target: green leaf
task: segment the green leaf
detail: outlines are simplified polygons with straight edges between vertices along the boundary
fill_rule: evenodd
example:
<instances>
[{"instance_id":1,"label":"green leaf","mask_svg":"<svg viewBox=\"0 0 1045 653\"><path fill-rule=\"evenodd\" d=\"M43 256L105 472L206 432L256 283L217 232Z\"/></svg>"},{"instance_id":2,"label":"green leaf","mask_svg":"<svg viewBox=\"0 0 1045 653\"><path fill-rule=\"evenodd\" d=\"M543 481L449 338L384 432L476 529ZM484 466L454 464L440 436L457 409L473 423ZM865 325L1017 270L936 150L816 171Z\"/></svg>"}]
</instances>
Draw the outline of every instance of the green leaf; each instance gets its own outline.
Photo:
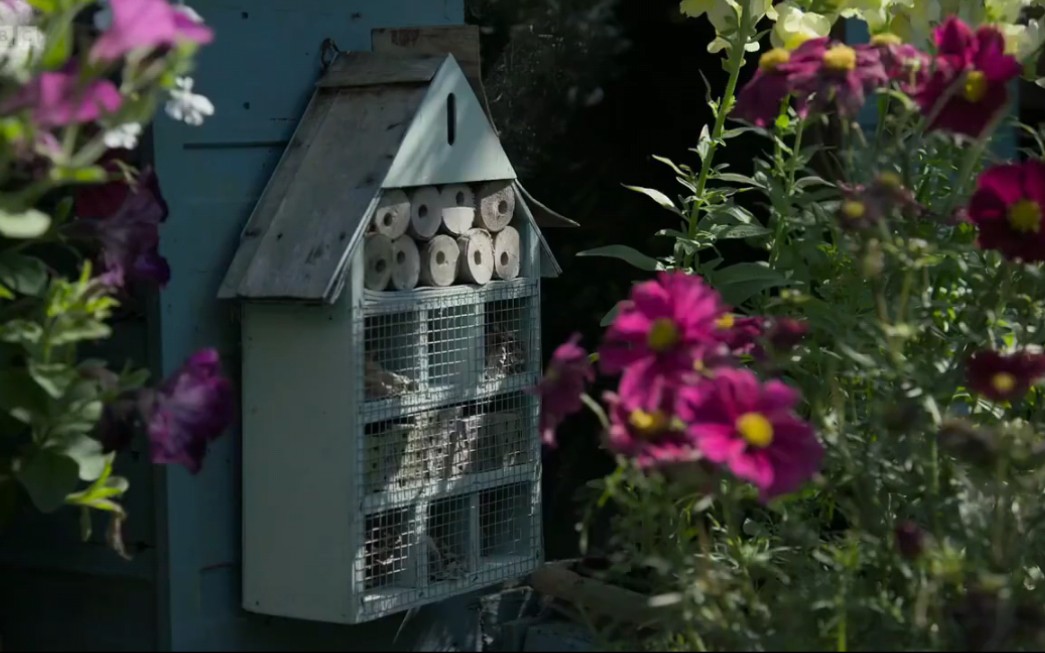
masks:
<instances>
[{"instance_id":1,"label":"green leaf","mask_svg":"<svg viewBox=\"0 0 1045 653\"><path fill-rule=\"evenodd\" d=\"M577 254L578 257L601 257L612 258L622 260L641 270L648 271L655 271L663 269L663 266L655 259L630 247L622 245L610 245L590 250L582 251Z\"/></svg>"},{"instance_id":2,"label":"green leaf","mask_svg":"<svg viewBox=\"0 0 1045 653\"><path fill-rule=\"evenodd\" d=\"M45 69L54 70L62 66L69 58L72 51L73 39L73 26L72 15L65 15L52 25L46 39L46 46L41 56L41 63Z\"/></svg>"},{"instance_id":3,"label":"green leaf","mask_svg":"<svg viewBox=\"0 0 1045 653\"><path fill-rule=\"evenodd\" d=\"M686 177L690 176L691 171L687 171L669 159L661 156L653 155L653 159L670 167L676 174L682 177Z\"/></svg>"},{"instance_id":4,"label":"green leaf","mask_svg":"<svg viewBox=\"0 0 1045 653\"><path fill-rule=\"evenodd\" d=\"M711 283L721 295L725 302L734 306L739 306L755 295L769 289L789 285L790 281L785 277L763 263L741 263L714 272L711 276Z\"/></svg>"},{"instance_id":5,"label":"green leaf","mask_svg":"<svg viewBox=\"0 0 1045 653\"><path fill-rule=\"evenodd\" d=\"M14 239L26 239L37 238L45 234L50 227L51 219L47 214L35 209L29 209L23 212L15 213L0 209L0 235Z\"/></svg>"},{"instance_id":6,"label":"green leaf","mask_svg":"<svg viewBox=\"0 0 1045 653\"><path fill-rule=\"evenodd\" d=\"M6 287L3 283L0 283L0 299L14 299L15 296L10 289Z\"/></svg>"},{"instance_id":7,"label":"green leaf","mask_svg":"<svg viewBox=\"0 0 1045 653\"><path fill-rule=\"evenodd\" d=\"M67 496L75 489L79 479L79 467L74 460L52 449L40 449L31 453L27 459L21 461L15 474L29 495L35 505L41 512L50 513L64 505Z\"/></svg>"},{"instance_id":8,"label":"green leaf","mask_svg":"<svg viewBox=\"0 0 1045 653\"><path fill-rule=\"evenodd\" d=\"M34 417L38 418L47 415L47 397L38 385L34 383L26 370L9 368L0 370L0 409L20 421L27 424L32 423Z\"/></svg>"},{"instance_id":9,"label":"green leaf","mask_svg":"<svg viewBox=\"0 0 1045 653\"><path fill-rule=\"evenodd\" d=\"M103 182L107 180L108 174L104 168L97 166L75 167L56 166L52 168L51 175L52 180L59 183L69 183L92 184Z\"/></svg>"},{"instance_id":10,"label":"green leaf","mask_svg":"<svg viewBox=\"0 0 1045 653\"><path fill-rule=\"evenodd\" d=\"M742 239L770 235L772 231L760 225L754 225L740 224L742 225L722 226L712 228L712 232L718 240Z\"/></svg>"},{"instance_id":11,"label":"green leaf","mask_svg":"<svg viewBox=\"0 0 1045 653\"><path fill-rule=\"evenodd\" d=\"M604 328L609 326L616 318L619 313L621 306L621 302L617 302L610 310L600 321L600 327Z\"/></svg>"},{"instance_id":12,"label":"green leaf","mask_svg":"<svg viewBox=\"0 0 1045 653\"><path fill-rule=\"evenodd\" d=\"M0 254L0 284L14 291L24 295L38 297L42 295L46 289L48 280L48 273L46 265L37 258L9 252Z\"/></svg>"},{"instance_id":13,"label":"green leaf","mask_svg":"<svg viewBox=\"0 0 1045 653\"><path fill-rule=\"evenodd\" d=\"M102 443L86 435L79 435L71 438L61 446L55 448L77 462L80 481L92 482L100 478L107 469L111 468L111 463L115 453L104 454Z\"/></svg>"},{"instance_id":14,"label":"green leaf","mask_svg":"<svg viewBox=\"0 0 1045 653\"><path fill-rule=\"evenodd\" d=\"M29 372L35 382L52 397L56 399L63 397L71 384L77 380L78 376L76 369L62 363L55 363L45 364L31 359L29 363Z\"/></svg>"},{"instance_id":15,"label":"green leaf","mask_svg":"<svg viewBox=\"0 0 1045 653\"><path fill-rule=\"evenodd\" d=\"M665 194L655 189L633 186L629 186L625 185L624 187L630 190L644 194L652 199L664 208L676 213L678 213L678 210L671 199Z\"/></svg>"},{"instance_id":16,"label":"green leaf","mask_svg":"<svg viewBox=\"0 0 1045 653\"><path fill-rule=\"evenodd\" d=\"M43 329L38 323L25 320L12 320L6 323L0 323L0 341L16 344L27 345L32 345L37 343L43 334Z\"/></svg>"},{"instance_id":17,"label":"green leaf","mask_svg":"<svg viewBox=\"0 0 1045 653\"><path fill-rule=\"evenodd\" d=\"M43 12L50 13L54 11L57 7L57 0L27 0L30 5Z\"/></svg>"}]
</instances>

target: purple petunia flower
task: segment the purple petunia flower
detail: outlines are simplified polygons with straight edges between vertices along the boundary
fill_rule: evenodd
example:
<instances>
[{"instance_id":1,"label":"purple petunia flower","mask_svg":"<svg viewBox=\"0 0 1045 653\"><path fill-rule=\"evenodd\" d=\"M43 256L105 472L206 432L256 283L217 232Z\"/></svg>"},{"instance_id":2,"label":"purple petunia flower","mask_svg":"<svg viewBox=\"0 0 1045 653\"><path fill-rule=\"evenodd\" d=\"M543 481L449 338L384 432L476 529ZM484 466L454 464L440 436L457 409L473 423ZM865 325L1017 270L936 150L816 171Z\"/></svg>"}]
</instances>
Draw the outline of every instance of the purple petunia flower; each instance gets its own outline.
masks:
<instances>
[{"instance_id":1,"label":"purple petunia flower","mask_svg":"<svg viewBox=\"0 0 1045 653\"><path fill-rule=\"evenodd\" d=\"M155 392L143 393L141 408L152 447L151 460L158 464L181 464L194 474L200 470L209 443L215 440L227 430L234 418L234 406L231 382L222 375L218 352L213 349L203 349L195 354Z\"/></svg>"},{"instance_id":2,"label":"purple petunia flower","mask_svg":"<svg viewBox=\"0 0 1045 653\"><path fill-rule=\"evenodd\" d=\"M184 41L203 45L213 41L213 31L208 27L188 8L172 5L166 0L109 0L112 16L112 22L108 29L97 39L91 51L91 58L95 60L115 61L134 51L173 47Z\"/></svg>"},{"instance_id":3,"label":"purple petunia flower","mask_svg":"<svg viewBox=\"0 0 1045 653\"><path fill-rule=\"evenodd\" d=\"M594 380L594 372L587 352L579 346L580 334L574 334L569 340L561 345L554 351L544 376L534 391L540 398L540 412L539 425L542 441L549 447L556 446L555 431L565 418L581 410L583 406L581 396L585 392L586 386Z\"/></svg>"},{"instance_id":4,"label":"purple petunia flower","mask_svg":"<svg viewBox=\"0 0 1045 653\"><path fill-rule=\"evenodd\" d=\"M94 80L84 84L80 79L78 70L71 64L62 70L42 73L30 81L0 107L0 115L31 108L33 121L41 128L46 129L96 121L104 115L115 113L122 104L122 96L114 84L106 79Z\"/></svg>"},{"instance_id":5,"label":"purple petunia flower","mask_svg":"<svg viewBox=\"0 0 1045 653\"><path fill-rule=\"evenodd\" d=\"M108 215L85 214L73 227L73 232L83 234L100 244L106 281L114 287L121 287L129 280L151 281L163 286L170 280L170 269L168 263L159 253L159 226L168 216L168 207L161 193L157 179L151 168L142 171L135 187L129 189L116 212ZM120 196L120 191L105 192L92 190L87 198L80 197L77 206L86 211L112 209L112 198ZM125 182L112 182L117 185L126 186Z\"/></svg>"}]
</instances>

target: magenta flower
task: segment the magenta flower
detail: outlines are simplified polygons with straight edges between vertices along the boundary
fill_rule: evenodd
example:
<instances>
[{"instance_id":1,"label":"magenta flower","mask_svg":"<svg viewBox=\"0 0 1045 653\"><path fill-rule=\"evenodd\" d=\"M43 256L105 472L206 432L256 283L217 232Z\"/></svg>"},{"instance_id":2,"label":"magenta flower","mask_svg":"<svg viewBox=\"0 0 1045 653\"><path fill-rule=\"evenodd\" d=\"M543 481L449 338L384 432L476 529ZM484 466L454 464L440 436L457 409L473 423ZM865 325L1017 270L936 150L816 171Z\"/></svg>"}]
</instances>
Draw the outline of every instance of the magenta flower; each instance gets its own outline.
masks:
<instances>
[{"instance_id":1,"label":"magenta flower","mask_svg":"<svg viewBox=\"0 0 1045 653\"><path fill-rule=\"evenodd\" d=\"M698 389L684 391L679 414L703 456L712 462L727 466L734 475L757 486L764 501L795 491L813 476L820 466L824 452L810 425L802 421L792 410L800 397L793 389L778 381L770 381L763 386L752 372L739 369L719 369L711 380Z\"/></svg>"},{"instance_id":2,"label":"magenta flower","mask_svg":"<svg viewBox=\"0 0 1045 653\"><path fill-rule=\"evenodd\" d=\"M699 461L702 456L678 415L679 386L673 386L655 396L636 394L626 398L609 392L604 395L604 401L609 408L610 426L607 435L607 449L631 458L641 467Z\"/></svg>"},{"instance_id":3,"label":"magenta flower","mask_svg":"<svg viewBox=\"0 0 1045 653\"><path fill-rule=\"evenodd\" d=\"M569 340L561 345L554 351L544 377L534 391L540 398L539 427L543 443L551 448L556 446L555 432L559 425L569 416L581 410L583 406L581 397L589 383L594 382L594 372L587 352L579 346L580 334L573 334Z\"/></svg>"},{"instance_id":4,"label":"magenta flower","mask_svg":"<svg viewBox=\"0 0 1045 653\"><path fill-rule=\"evenodd\" d=\"M968 219L978 227L978 244L981 248L999 250L1006 258L1034 262L1045 262L1045 232L1042 228L1042 216L1045 203L1045 163L1037 160L1029 160L1022 163L1001 165L988 169L979 177L976 190L970 200L967 212Z\"/></svg>"},{"instance_id":5,"label":"magenta flower","mask_svg":"<svg viewBox=\"0 0 1045 653\"><path fill-rule=\"evenodd\" d=\"M777 48L767 52L760 58L758 70L753 77L740 91L733 112L734 117L760 127L765 127L774 123L780 113L784 101L791 93L790 75L794 72L796 67L791 63L792 54L785 49Z\"/></svg>"},{"instance_id":6,"label":"magenta flower","mask_svg":"<svg viewBox=\"0 0 1045 653\"><path fill-rule=\"evenodd\" d=\"M194 12L184 7L173 6L166 0L109 0L112 14L112 23L108 30L97 39L91 51L91 58L95 60L115 61L135 51L174 47L180 43L187 42L202 45L213 41L213 31L201 22Z\"/></svg>"},{"instance_id":7,"label":"magenta flower","mask_svg":"<svg viewBox=\"0 0 1045 653\"><path fill-rule=\"evenodd\" d=\"M931 57L912 45L903 43L899 37L891 34L880 34L872 37L870 45L877 50L884 70L889 80L897 83L901 90L909 94L917 92L928 79L932 61Z\"/></svg>"},{"instance_id":8,"label":"magenta flower","mask_svg":"<svg viewBox=\"0 0 1045 653\"><path fill-rule=\"evenodd\" d=\"M104 183L87 185L77 187L74 197L74 214L83 217L105 217L113 215L123 206L131 191L131 186L123 179L117 179ZM121 149L108 149L96 163L112 176L121 173L121 164L128 165L131 157L131 150Z\"/></svg>"},{"instance_id":9,"label":"magenta flower","mask_svg":"<svg viewBox=\"0 0 1045 653\"><path fill-rule=\"evenodd\" d=\"M774 353L784 353L796 347L806 336L810 330L807 322L787 317L781 317L775 319L770 326L766 336L766 341Z\"/></svg>"},{"instance_id":10,"label":"magenta flower","mask_svg":"<svg viewBox=\"0 0 1045 653\"><path fill-rule=\"evenodd\" d=\"M914 560L918 558L923 554L925 547L925 535L921 528L914 522L909 520L898 523L894 529L895 540L898 551L903 558L910 560Z\"/></svg>"},{"instance_id":11,"label":"magenta flower","mask_svg":"<svg viewBox=\"0 0 1045 653\"><path fill-rule=\"evenodd\" d=\"M1032 384L1045 375L1045 356L1022 351L1009 355L1004 355L992 350L985 350L972 355L966 365L967 384L971 390L993 401L1010 401L1026 394Z\"/></svg>"},{"instance_id":12,"label":"magenta flower","mask_svg":"<svg viewBox=\"0 0 1045 653\"><path fill-rule=\"evenodd\" d=\"M799 111L804 114L808 111L820 112L833 108L842 116L855 116L863 106L868 94L888 83L889 78L882 64L878 49L873 46L862 46L852 47L831 41L827 38L808 40L793 52L790 63L794 68L789 80L794 94L798 100Z\"/></svg>"},{"instance_id":13,"label":"magenta flower","mask_svg":"<svg viewBox=\"0 0 1045 653\"><path fill-rule=\"evenodd\" d=\"M122 204L115 213L108 215L85 215L70 227L73 234L83 236L100 244L106 283L115 287L123 286L128 280L153 282L165 287L170 278L169 264L159 253L159 226L168 216L168 207L161 193L157 179L151 168L141 172L136 186L126 193ZM79 207L86 210L111 210L111 202L92 203L81 198ZM125 182L113 182L125 186Z\"/></svg>"},{"instance_id":14,"label":"magenta flower","mask_svg":"<svg viewBox=\"0 0 1045 653\"><path fill-rule=\"evenodd\" d=\"M662 385L682 376L691 374L707 353L720 344L716 323L724 314L719 295L699 278L680 272L663 272L655 280L639 284L634 287L629 301L623 303L617 318L607 330L599 354L601 368L606 375L628 370L621 383L621 394L628 396L635 392L657 392Z\"/></svg>"},{"instance_id":15,"label":"magenta flower","mask_svg":"<svg viewBox=\"0 0 1045 653\"><path fill-rule=\"evenodd\" d=\"M118 111L122 103L122 98L114 83L104 79L91 81L85 84L80 80L78 71L68 65L64 70L42 73L28 83L0 107L0 113L7 114L29 108L36 124L43 129L48 129L73 124L93 122L104 116Z\"/></svg>"},{"instance_id":16,"label":"magenta flower","mask_svg":"<svg viewBox=\"0 0 1045 653\"><path fill-rule=\"evenodd\" d=\"M1009 96L1007 85L1021 73L1021 67L1017 59L1005 53L1005 36L994 27L982 27L974 33L960 18L952 17L936 28L934 36L938 51L934 70L916 98L923 112L934 117L929 127L978 138L1008 103Z\"/></svg>"},{"instance_id":17,"label":"magenta flower","mask_svg":"<svg viewBox=\"0 0 1045 653\"><path fill-rule=\"evenodd\" d=\"M142 410L152 447L151 460L158 464L181 464L194 474L200 470L209 443L215 440L227 430L234 418L234 405L231 382L222 375L218 353L212 349L203 349L195 354L155 392L145 394L142 399Z\"/></svg>"}]
</instances>

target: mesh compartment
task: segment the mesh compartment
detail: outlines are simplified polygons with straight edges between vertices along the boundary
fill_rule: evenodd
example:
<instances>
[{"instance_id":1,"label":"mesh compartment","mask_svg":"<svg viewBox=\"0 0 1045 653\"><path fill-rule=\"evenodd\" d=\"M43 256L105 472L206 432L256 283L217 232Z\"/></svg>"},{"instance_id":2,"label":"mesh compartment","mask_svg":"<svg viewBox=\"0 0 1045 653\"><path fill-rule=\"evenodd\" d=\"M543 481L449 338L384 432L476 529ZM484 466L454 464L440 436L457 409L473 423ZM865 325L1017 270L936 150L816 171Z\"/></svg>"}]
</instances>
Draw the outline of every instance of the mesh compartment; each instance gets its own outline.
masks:
<instances>
[{"instance_id":1,"label":"mesh compartment","mask_svg":"<svg viewBox=\"0 0 1045 653\"><path fill-rule=\"evenodd\" d=\"M365 521L363 570L364 586L367 591L384 588L408 588L417 586L417 569L414 557L417 541L416 531L411 524L408 509L388 511L367 517Z\"/></svg>"},{"instance_id":2,"label":"mesh compartment","mask_svg":"<svg viewBox=\"0 0 1045 653\"><path fill-rule=\"evenodd\" d=\"M522 393L514 393L496 397L483 405L481 414L472 417L478 434L479 460L479 470L485 472L509 468L534 462L533 416L536 406L536 401L532 396Z\"/></svg>"},{"instance_id":3,"label":"mesh compartment","mask_svg":"<svg viewBox=\"0 0 1045 653\"><path fill-rule=\"evenodd\" d=\"M464 305L428 310L427 329L427 368L429 384L434 387L467 389L475 385L475 375L478 368L477 354L480 324L475 305Z\"/></svg>"},{"instance_id":4,"label":"mesh compartment","mask_svg":"<svg viewBox=\"0 0 1045 653\"><path fill-rule=\"evenodd\" d=\"M443 499L433 502L428 509L427 531L428 545L428 582L435 583L465 579L470 570L471 522L471 502L469 496Z\"/></svg>"},{"instance_id":5,"label":"mesh compartment","mask_svg":"<svg viewBox=\"0 0 1045 653\"><path fill-rule=\"evenodd\" d=\"M485 355L483 373L485 380L495 380L521 374L527 371L531 360L528 344L529 337L532 332L527 319L529 298L514 298L488 302L485 307L484 334L484 351Z\"/></svg>"},{"instance_id":6,"label":"mesh compartment","mask_svg":"<svg viewBox=\"0 0 1045 653\"><path fill-rule=\"evenodd\" d=\"M366 317L364 327L364 350L365 354L364 389L366 400L370 401L401 397L418 389L422 373L418 345L421 335L419 314L414 312L375 315Z\"/></svg>"},{"instance_id":7,"label":"mesh compartment","mask_svg":"<svg viewBox=\"0 0 1045 653\"><path fill-rule=\"evenodd\" d=\"M483 559L527 556L533 552L536 546L535 535L531 526L534 514L534 508L532 500L532 486L528 483L521 483L490 489L479 494L480 555Z\"/></svg>"}]
</instances>

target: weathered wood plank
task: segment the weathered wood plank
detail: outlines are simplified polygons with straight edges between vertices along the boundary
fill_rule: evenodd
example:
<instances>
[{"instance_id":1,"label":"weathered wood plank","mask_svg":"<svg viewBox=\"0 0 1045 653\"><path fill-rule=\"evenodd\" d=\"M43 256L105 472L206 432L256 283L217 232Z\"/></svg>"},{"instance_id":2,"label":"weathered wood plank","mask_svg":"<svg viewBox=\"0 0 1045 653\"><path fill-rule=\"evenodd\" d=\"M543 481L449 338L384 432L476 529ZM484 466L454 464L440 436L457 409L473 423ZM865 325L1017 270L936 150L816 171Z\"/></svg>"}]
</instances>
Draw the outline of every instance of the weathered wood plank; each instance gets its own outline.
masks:
<instances>
[{"instance_id":1,"label":"weathered wood plank","mask_svg":"<svg viewBox=\"0 0 1045 653\"><path fill-rule=\"evenodd\" d=\"M418 52L411 56L395 57L381 56L366 52L353 52L340 54L316 84L318 88L355 87L404 83L423 84L431 81L446 58L444 52L442 56L418 56Z\"/></svg>"},{"instance_id":2,"label":"weathered wood plank","mask_svg":"<svg viewBox=\"0 0 1045 653\"><path fill-rule=\"evenodd\" d=\"M359 228L362 220L366 219L412 118L427 92L427 86L387 86L339 90L336 101L309 139L310 145L278 194L279 204L270 225L263 235L239 288L241 297L288 298L309 301L327 301L346 263L345 257L364 230Z\"/></svg>"},{"instance_id":3,"label":"weathered wood plank","mask_svg":"<svg viewBox=\"0 0 1045 653\"><path fill-rule=\"evenodd\" d=\"M219 299L231 299L238 295L239 287L265 234L269 229L281 205L285 194L296 176L298 170L335 100L337 92L317 92L310 101L302 118L253 211L241 236L241 243L221 285L218 295Z\"/></svg>"},{"instance_id":4,"label":"weathered wood plank","mask_svg":"<svg viewBox=\"0 0 1045 653\"><path fill-rule=\"evenodd\" d=\"M530 575L530 585L539 592L613 619L641 627L655 623L673 610L671 607L653 607L649 605L649 597L642 594L580 575L570 569L571 562L546 563Z\"/></svg>"},{"instance_id":5,"label":"weathered wood plank","mask_svg":"<svg viewBox=\"0 0 1045 653\"><path fill-rule=\"evenodd\" d=\"M464 72L477 96L485 103L485 96L481 82L481 65L479 31L477 26L469 25L435 26L410 28L378 29L372 30L372 49L374 53L398 55L441 55L452 54Z\"/></svg>"}]
</instances>

